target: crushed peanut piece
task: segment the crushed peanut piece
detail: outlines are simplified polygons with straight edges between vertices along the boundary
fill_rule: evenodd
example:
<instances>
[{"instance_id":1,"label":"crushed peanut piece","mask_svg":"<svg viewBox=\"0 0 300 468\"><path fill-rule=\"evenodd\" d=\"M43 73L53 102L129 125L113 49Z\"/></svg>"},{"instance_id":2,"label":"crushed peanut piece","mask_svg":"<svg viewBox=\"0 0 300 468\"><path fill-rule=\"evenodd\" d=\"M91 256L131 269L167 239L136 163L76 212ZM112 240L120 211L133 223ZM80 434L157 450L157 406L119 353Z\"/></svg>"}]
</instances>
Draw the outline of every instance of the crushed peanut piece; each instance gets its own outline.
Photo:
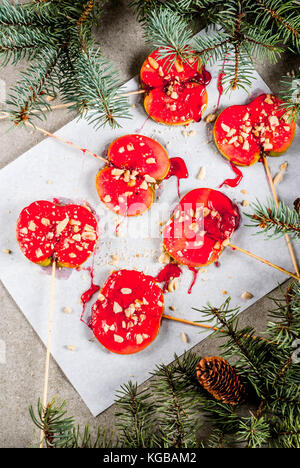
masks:
<instances>
[{"instance_id":1,"label":"crushed peanut piece","mask_svg":"<svg viewBox=\"0 0 300 468\"><path fill-rule=\"evenodd\" d=\"M241 296L241 298L245 300L253 298L253 294L249 293L251 292L245 291L244 291Z\"/></svg>"}]
</instances>

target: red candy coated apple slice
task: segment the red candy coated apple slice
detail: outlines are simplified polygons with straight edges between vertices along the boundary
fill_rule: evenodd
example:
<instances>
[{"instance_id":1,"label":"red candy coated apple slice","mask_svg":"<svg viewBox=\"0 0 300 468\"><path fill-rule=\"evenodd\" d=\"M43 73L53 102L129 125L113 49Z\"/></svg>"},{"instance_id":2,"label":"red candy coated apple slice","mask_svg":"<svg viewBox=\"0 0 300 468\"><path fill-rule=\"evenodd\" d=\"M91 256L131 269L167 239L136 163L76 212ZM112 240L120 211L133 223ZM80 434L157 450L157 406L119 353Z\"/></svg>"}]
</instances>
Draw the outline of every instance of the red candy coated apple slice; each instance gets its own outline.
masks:
<instances>
[{"instance_id":1,"label":"red candy coated apple slice","mask_svg":"<svg viewBox=\"0 0 300 468\"><path fill-rule=\"evenodd\" d=\"M156 141L148 137L136 134L122 136L114 141L110 146L108 150L108 158L112 166L108 166L98 172L96 179L96 184L98 195L108 208L120 215L125 216L135 216L143 213L149 209L154 200L155 189L155 185L167 176L170 168L170 161L166 150Z\"/></svg>"},{"instance_id":2,"label":"red candy coated apple slice","mask_svg":"<svg viewBox=\"0 0 300 468\"><path fill-rule=\"evenodd\" d=\"M200 188L192 191L185 195L175 209L170 220L165 227L163 233L163 244L169 255L179 263L192 267L197 267L204 266L216 261L219 257L224 247L224 241L229 238L238 227L240 218L238 210L228 197L216 190L204 188Z\"/></svg>"},{"instance_id":3,"label":"red candy coated apple slice","mask_svg":"<svg viewBox=\"0 0 300 468\"><path fill-rule=\"evenodd\" d=\"M98 238L97 229L97 221L91 212L86 208L82 206L73 204L60 206L48 201L41 200L34 202L22 210L17 222L16 233L17 240L23 253L30 261L45 266L49 265L52 261L52 259L56 259L58 265L70 268L76 267L85 262L94 250Z\"/></svg>"},{"instance_id":4,"label":"red candy coated apple slice","mask_svg":"<svg viewBox=\"0 0 300 468\"><path fill-rule=\"evenodd\" d=\"M172 66L171 59L163 59L159 58L159 49L150 54L141 68L140 76L141 82L147 93L144 100L144 106L146 111L151 118L158 122L169 125L185 125L193 121L199 121L207 105L207 95L203 75L204 72L210 76L202 67L200 60L191 59L187 62L182 62L177 58Z\"/></svg>"},{"instance_id":5,"label":"red candy coated apple slice","mask_svg":"<svg viewBox=\"0 0 300 468\"><path fill-rule=\"evenodd\" d=\"M142 350L148 346L156 337L159 331L164 305L163 293L154 278L143 273L133 270L122 270L111 273L100 293L99 298L92 308L92 316L90 325L95 336L103 346L112 352L120 354L131 354Z\"/></svg>"},{"instance_id":6,"label":"red candy coated apple slice","mask_svg":"<svg viewBox=\"0 0 300 468\"><path fill-rule=\"evenodd\" d=\"M288 149L294 137L296 124L289 121L289 115L280 107L283 102L275 96L264 94L256 98L249 105L236 105L228 107L221 113L216 121L214 129L214 136L217 147L222 154L233 163L238 165L247 166L251 165L257 162L260 157L262 150L271 156L279 156Z\"/></svg>"}]
</instances>

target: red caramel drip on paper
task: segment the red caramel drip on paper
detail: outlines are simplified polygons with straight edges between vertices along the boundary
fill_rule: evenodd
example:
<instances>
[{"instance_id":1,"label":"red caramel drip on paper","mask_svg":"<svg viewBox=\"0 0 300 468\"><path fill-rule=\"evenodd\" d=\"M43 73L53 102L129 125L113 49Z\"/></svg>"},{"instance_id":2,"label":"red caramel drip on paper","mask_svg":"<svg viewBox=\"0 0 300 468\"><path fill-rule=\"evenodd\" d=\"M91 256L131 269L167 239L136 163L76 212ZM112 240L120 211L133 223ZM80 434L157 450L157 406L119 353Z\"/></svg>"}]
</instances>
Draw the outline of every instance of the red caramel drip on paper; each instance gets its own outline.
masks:
<instances>
[{"instance_id":1,"label":"red caramel drip on paper","mask_svg":"<svg viewBox=\"0 0 300 468\"><path fill-rule=\"evenodd\" d=\"M224 185L226 185L232 187L237 187L240 183L243 177L243 173L230 161L230 165L236 176L234 179L227 179L218 187L220 188Z\"/></svg>"},{"instance_id":2,"label":"red caramel drip on paper","mask_svg":"<svg viewBox=\"0 0 300 468\"><path fill-rule=\"evenodd\" d=\"M169 179L170 177L174 176L177 178L177 182L178 196L180 199L180 179L187 178L188 178L189 174L185 162L182 158L178 157L173 157L175 158L170 158L170 169L165 179Z\"/></svg>"},{"instance_id":3,"label":"red caramel drip on paper","mask_svg":"<svg viewBox=\"0 0 300 468\"><path fill-rule=\"evenodd\" d=\"M165 266L159 273L155 278L158 283L164 283L163 290L165 292L167 288L168 284L171 279L180 277L182 273L181 269L178 265L174 263L170 263Z\"/></svg>"},{"instance_id":4,"label":"red caramel drip on paper","mask_svg":"<svg viewBox=\"0 0 300 468\"><path fill-rule=\"evenodd\" d=\"M215 267L219 268L220 266L220 262L219 261L215 261L214 263Z\"/></svg>"},{"instance_id":5,"label":"red caramel drip on paper","mask_svg":"<svg viewBox=\"0 0 300 468\"><path fill-rule=\"evenodd\" d=\"M192 267L188 267L189 269L193 274L193 279L191 284L188 290L188 294L191 294L193 288L197 280L199 271L197 268Z\"/></svg>"},{"instance_id":6,"label":"red caramel drip on paper","mask_svg":"<svg viewBox=\"0 0 300 468\"><path fill-rule=\"evenodd\" d=\"M223 95L224 91L223 83L223 79L226 75L223 71L219 74L218 78L217 87L219 94L216 110L217 111L218 111L220 103L221 96Z\"/></svg>"},{"instance_id":7,"label":"red caramel drip on paper","mask_svg":"<svg viewBox=\"0 0 300 468\"><path fill-rule=\"evenodd\" d=\"M91 283L90 288L83 293L82 292L81 298L82 306L83 304L82 312L80 320L84 323L90 326L89 323L85 322L84 317L83 319L87 304L93 296L94 294L100 290L100 286L95 284L94 283L94 267L89 267L87 268L82 268L82 270L88 271L90 275Z\"/></svg>"}]
</instances>

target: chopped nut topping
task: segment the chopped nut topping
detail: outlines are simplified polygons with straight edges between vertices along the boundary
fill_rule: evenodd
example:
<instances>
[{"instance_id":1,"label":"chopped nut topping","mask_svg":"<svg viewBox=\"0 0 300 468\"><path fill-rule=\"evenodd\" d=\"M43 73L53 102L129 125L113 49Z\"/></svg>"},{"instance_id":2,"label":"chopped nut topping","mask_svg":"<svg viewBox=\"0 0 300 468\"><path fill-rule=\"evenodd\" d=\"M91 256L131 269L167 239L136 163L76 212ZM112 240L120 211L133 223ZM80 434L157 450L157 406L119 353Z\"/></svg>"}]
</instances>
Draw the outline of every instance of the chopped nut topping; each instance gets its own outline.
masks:
<instances>
[{"instance_id":1,"label":"chopped nut topping","mask_svg":"<svg viewBox=\"0 0 300 468\"><path fill-rule=\"evenodd\" d=\"M253 298L253 294L249 293L251 292L246 291L242 293L241 298L245 300Z\"/></svg>"},{"instance_id":2,"label":"chopped nut topping","mask_svg":"<svg viewBox=\"0 0 300 468\"><path fill-rule=\"evenodd\" d=\"M168 289L168 292L173 292L178 289L179 283L178 285L178 280L179 279L175 278L169 281L167 289Z\"/></svg>"},{"instance_id":3,"label":"chopped nut topping","mask_svg":"<svg viewBox=\"0 0 300 468\"><path fill-rule=\"evenodd\" d=\"M274 185L277 185L282 182L283 178L283 172L281 171L279 172L274 176L273 181Z\"/></svg>"},{"instance_id":4,"label":"chopped nut topping","mask_svg":"<svg viewBox=\"0 0 300 468\"><path fill-rule=\"evenodd\" d=\"M228 138L236 134L236 129L233 128L231 129L230 130L227 134L226 137L228 137Z\"/></svg>"},{"instance_id":5,"label":"chopped nut topping","mask_svg":"<svg viewBox=\"0 0 300 468\"><path fill-rule=\"evenodd\" d=\"M165 252L163 252L160 256L158 260L160 264L166 264L170 263L170 256Z\"/></svg>"},{"instance_id":6,"label":"chopped nut topping","mask_svg":"<svg viewBox=\"0 0 300 468\"><path fill-rule=\"evenodd\" d=\"M148 158L146 161L147 164L155 164L156 162L155 158Z\"/></svg>"},{"instance_id":7,"label":"chopped nut topping","mask_svg":"<svg viewBox=\"0 0 300 468\"><path fill-rule=\"evenodd\" d=\"M141 344L144 340L143 341L143 336L141 334L137 334L136 337L136 342L137 344Z\"/></svg>"},{"instance_id":8,"label":"chopped nut topping","mask_svg":"<svg viewBox=\"0 0 300 468\"><path fill-rule=\"evenodd\" d=\"M35 223L32 221L30 221L28 227L29 230L31 231L35 231L36 227L37 227Z\"/></svg>"},{"instance_id":9,"label":"chopped nut topping","mask_svg":"<svg viewBox=\"0 0 300 468\"><path fill-rule=\"evenodd\" d=\"M206 169L205 167L201 167L198 173L197 178L199 180L203 180L205 178L206 174Z\"/></svg>"},{"instance_id":10,"label":"chopped nut topping","mask_svg":"<svg viewBox=\"0 0 300 468\"><path fill-rule=\"evenodd\" d=\"M5 248L6 249L2 249L2 252L7 254L11 254L13 252L9 249Z\"/></svg>"},{"instance_id":11,"label":"chopped nut topping","mask_svg":"<svg viewBox=\"0 0 300 468\"><path fill-rule=\"evenodd\" d=\"M211 123L215 121L217 116L216 114L210 113L212 114L208 114L205 119L205 120L207 123Z\"/></svg>"},{"instance_id":12,"label":"chopped nut topping","mask_svg":"<svg viewBox=\"0 0 300 468\"><path fill-rule=\"evenodd\" d=\"M50 224L50 220L46 218L42 218L41 221L42 224L46 226L49 226Z\"/></svg>"},{"instance_id":13,"label":"chopped nut topping","mask_svg":"<svg viewBox=\"0 0 300 468\"><path fill-rule=\"evenodd\" d=\"M74 253L70 253L69 256L72 258L74 258L78 256Z\"/></svg>"},{"instance_id":14,"label":"chopped nut topping","mask_svg":"<svg viewBox=\"0 0 300 468\"><path fill-rule=\"evenodd\" d=\"M273 100L271 98L270 94L268 94L266 100L265 98L265 102L272 105L273 104Z\"/></svg>"},{"instance_id":15,"label":"chopped nut topping","mask_svg":"<svg viewBox=\"0 0 300 468\"><path fill-rule=\"evenodd\" d=\"M144 177L147 182L151 183L155 183L156 181L155 179L147 174L145 174Z\"/></svg>"},{"instance_id":16,"label":"chopped nut topping","mask_svg":"<svg viewBox=\"0 0 300 468\"><path fill-rule=\"evenodd\" d=\"M112 169L112 175L119 176L123 174L124 172L124 170L122 169L121 169L116 168Z\"/></svg>"},{"instance_id":17,"label":"chopped nut topping","mask_svg":"<svg viewBox=\"0 0 300 468\"><path fill-rule=\"evenodd\" d=\"M111 199L110 195L106 195L103 200L105 201L103 202L110 202L111 200Z\"/></svg>"},{"instance_id":18,"label":"chopped nut topping","mask_svg":"<svg viewBox=\"0 0 300 468\"><path fill-rule=\"evenodd\" d=\"M35 252L36 257L39 258L43 256L43 253L39 247Z\"/></svg>"},{"instance_id":19,"label":"chopped nut topping","mask_svg":"<svg viewBox=\"0 0 300 468\"><path fill-rule=\"evenodd\" d=\"M231 130L230 127L223 123L221 123L221 126L223 130L227 133Z\"/></svg>"},{"instance_id":20,"label":"chopped nut topping","mask_svg":"<svg viewBox=\"0 0 300 468\"><path fill-rule=\"evenodd\" d=\"M77 347L73 345L66 345L66 348L71 351L76 351L77 349Z\"/></svg>"},{"instance_id":21,"label":"chopped nut topping","mask_svg":"<svg viewBox=\"0 0 300 468\"><path fill-rule=\"evenodd\" d=\"M133 143L132 145L131 143L127 145L127 150L129 151L133 151L134 149Z\"/></svg>"},{"instance_id":22,"label":"chopped nut topping","mask_svg":"<svg viewBox=\"0 0 300 468\"><path fill-rule=\"evenodd\" d=\"M124 340L121 336L114 334L114 341L120 343L122 343Z\"/></svg>"},{"instance_id":23,"label":"chopped nut topping","mask_svg":"<svg viewBox=\"0 0 300 468\"><path fill-rule=\"evenodd\" d=\"M105 300L105 296L101 293L99 293L98 298L98 300L102 302L103 301Z\"/></svg>"},{"instance_id":24,"label":"chopped nut topping","mask_svg":"<svg viewBox=\"0 0 300 468\"><path fill-rule=\"evenodd\" d=\"M69 315L70 314L72 313L72 308L68 306L66 307L64 307L63 311L64 313Z\"/></svg>"},{"instance_id":25,"label":"chopped nut topping","mask_svg":"<svg viewBox=\"0 0 300 468\"><path fill-rule=\"evenodd\" d=\"M246 151L248 151L250 147L249 142L248 141L244 141L244 143L242 149Z\"/></svg>"},{"instance_id":26,"label":"chopped nut topping","mask_svg":"<svg viewBox=\"0 0 300 468\"><path fill-rule=\"evenodd\" d=\"M129 288L122 288L121 291L122 294L127 295L132 293L132 290Z\"/></svg>"},{"instance_id":27,"label":"chopped nut topping","mask_svg":"<svg viewBox=\"0 0 300 468\"><path fill-rule=\"evenodd\" d=\"M57 224L56 229L56 235L62 234L60 233L65 229L69 222L69 218L67 215L66 218Z\"/></svg>"},{"instance_id":28,"label":"chopped nut topping","mask_svg":"<svg viewBox=\"0 0 300 468\"><path fill-rule=\"evenodd\" d=\"M82 239L87 240L92 240L90 241L96 240L97 237L95 232L83 232L82 237Z\"/></svg>"},{"instance_id":29,"label":"chopped nut topping","mask_svg":"<svg viewBox=\"0 0 300 468\"><path fill-rule=\"evenodd\" d=\"M122 308L117 302L114 302L113 307L113 309L114 313L118 313L122 312L123 309Z\"/></svg>"},{"instance_id":30,"label":"chopped nut topping","mask_svg":"<svg viewBox=\"0 0 300 468\"><path fill-rule=\"evenodd\" d=\"M187 335L183 332L181 334L181 338L184 343L187 343L188 341Z\"/></svg>"},{"instance_id":31,"label":"chopped nut topping","mask_svg":"<svg viewBox=\"0 0 300 468\"><path fill-rule=\"evenodd\" d=\"M157 61L150 56L148 57L148 61L151 67L156 70L159 68L159 65Z\"/></svg>"}]
</instances>

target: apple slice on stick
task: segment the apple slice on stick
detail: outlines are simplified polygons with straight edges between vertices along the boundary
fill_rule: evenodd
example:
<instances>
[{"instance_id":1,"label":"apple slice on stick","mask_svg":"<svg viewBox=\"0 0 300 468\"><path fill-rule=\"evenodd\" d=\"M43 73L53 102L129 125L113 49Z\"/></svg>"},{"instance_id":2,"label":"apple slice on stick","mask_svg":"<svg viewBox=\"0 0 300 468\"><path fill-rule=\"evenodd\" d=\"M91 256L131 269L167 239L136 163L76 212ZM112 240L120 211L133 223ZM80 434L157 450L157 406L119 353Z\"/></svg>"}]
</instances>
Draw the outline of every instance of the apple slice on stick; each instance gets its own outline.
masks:
<instances>
[{"instance_id":1,"label":"apple slice on stick","mask_svg":"<svg viewBox=\"0 0 300 468\"><path fill-rule=\"evenodd\" d=\"M238 209L229 198L219 191L207 188L200 188L192 191L185 195L174 210L170 219L166 225L163 232L163 245L168 254L178 263L187 266L192 270L196 268L205 266L217 261L223 250L227 245L239 251L298 280L300 279L298 276L273 263L258 256L229 242L230 237L238 227L240 219Z\"/></svg>"}]
</instances>

